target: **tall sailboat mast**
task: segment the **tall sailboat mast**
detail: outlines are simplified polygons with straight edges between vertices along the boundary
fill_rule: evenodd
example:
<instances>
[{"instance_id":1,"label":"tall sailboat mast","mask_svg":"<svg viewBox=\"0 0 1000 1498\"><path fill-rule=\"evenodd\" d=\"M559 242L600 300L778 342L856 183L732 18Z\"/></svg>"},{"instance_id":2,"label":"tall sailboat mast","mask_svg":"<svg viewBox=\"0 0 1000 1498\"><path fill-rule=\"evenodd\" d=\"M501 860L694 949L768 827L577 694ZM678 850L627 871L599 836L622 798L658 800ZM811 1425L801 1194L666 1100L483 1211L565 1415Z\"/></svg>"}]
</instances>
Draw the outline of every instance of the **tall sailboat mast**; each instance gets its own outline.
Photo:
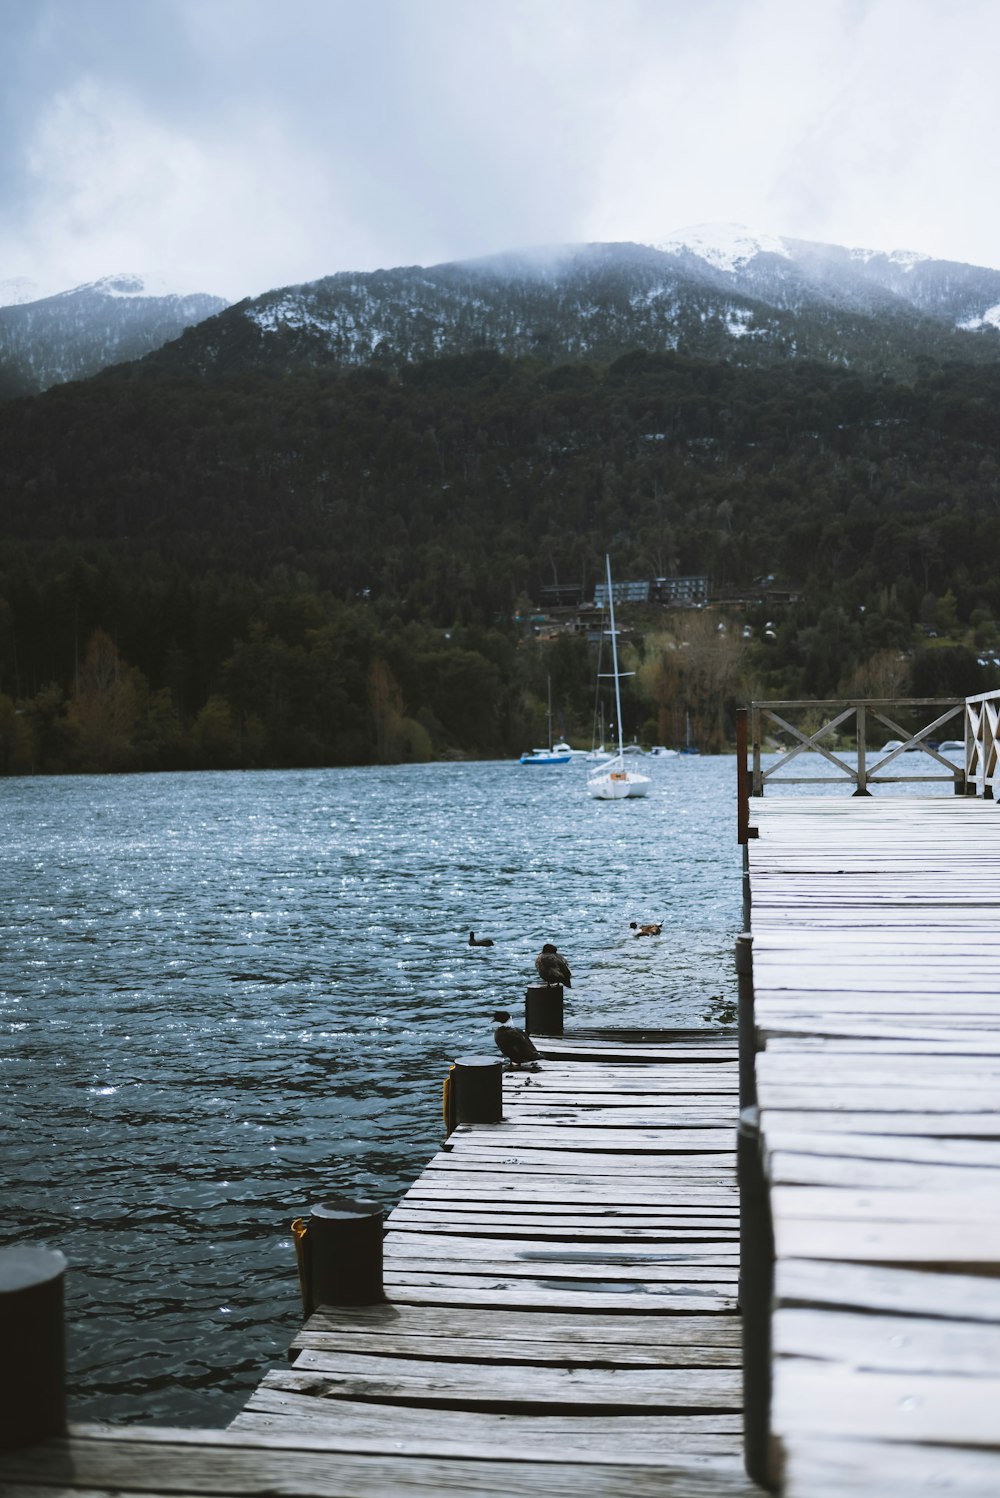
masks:
<instances>
[{"instance_id":1,"label":"tall sailboat mast","mask_svg":"<svg viewBox=\"0 0 1000 1498\"><path fill-rule=\"evenodd\" d=\"M616 631L612 584L609 554L606 554L606 564L613 661L613 667L616 707L616 728L619 760L623 759L622 725L619 672L618 668Z\"/></svg>"}]
</instances>

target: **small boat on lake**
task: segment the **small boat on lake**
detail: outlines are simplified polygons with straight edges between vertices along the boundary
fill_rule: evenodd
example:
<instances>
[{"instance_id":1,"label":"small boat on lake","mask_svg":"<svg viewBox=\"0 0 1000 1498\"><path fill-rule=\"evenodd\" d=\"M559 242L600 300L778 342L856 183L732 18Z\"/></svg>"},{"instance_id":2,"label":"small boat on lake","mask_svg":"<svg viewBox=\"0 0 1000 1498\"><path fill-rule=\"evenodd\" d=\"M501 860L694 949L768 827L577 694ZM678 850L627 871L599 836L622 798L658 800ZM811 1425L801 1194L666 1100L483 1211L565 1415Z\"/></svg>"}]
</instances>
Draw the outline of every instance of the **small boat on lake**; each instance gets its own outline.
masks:
<instances>
[{"instance_id":1,"label":"small boat on lake","mask_svg":"<svg viewBox=\"0 0 1000 1498\"><path fill-rule=\"evenodd\" d=\"M573 756L570 749L557 744L550 749L538 748L532 750L521 755L519 762L523 765L559 765L569 763Z\"/></svg>"},{"instance_id":2,"label":"small boat on lake","mask_svg":"<svg viewBox=\"0 0 1000 1498\"><path fill-rule=\"evenodd\" d=\"M549 748L535 748L522 754L519 761L523 765L561 765L569 763L573 757L573 752L569 744L563 741L553 743L552 734L551 677L548 677L548 712Z\"/></svg>"},{"instance_id":3,"label":"small boat on lake","mask_svg":"<svg viewBox=\"0 0 1000 1498\"><path fill-rule=\"evenodd\" d=\"M610 559L606 556L609 607L616 709L616 730L617 748L614 758L592 772L587 781L588 794L599 799L619 800L647 796L651 783L650 777L627 765L622 745L621 721L620 676L618 665L616 635Z\"/></svg>"}]
</instances>

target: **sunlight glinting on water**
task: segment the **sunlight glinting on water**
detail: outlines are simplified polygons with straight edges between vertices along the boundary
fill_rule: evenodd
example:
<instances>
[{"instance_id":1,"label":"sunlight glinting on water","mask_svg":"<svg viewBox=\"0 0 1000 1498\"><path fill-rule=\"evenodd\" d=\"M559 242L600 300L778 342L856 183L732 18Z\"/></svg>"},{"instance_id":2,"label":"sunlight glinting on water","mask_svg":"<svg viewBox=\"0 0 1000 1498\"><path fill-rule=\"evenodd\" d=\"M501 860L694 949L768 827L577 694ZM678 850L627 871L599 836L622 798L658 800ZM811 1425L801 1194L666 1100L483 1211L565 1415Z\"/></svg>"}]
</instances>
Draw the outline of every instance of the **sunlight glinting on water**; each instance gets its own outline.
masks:
<instances>
[{"instance_id":1,"label":"sunlight glinting on water","mask_svg":"<svg viewBox=\"0 0 1000 1498\"><path fill-rule=\"evenodd\" d=\"M654 791L646 800L606 803L587 797L584 765L537 769L502 762L320 771L3 780L0 785L8 842L0 1014L2 1034L0 1147L7 1205L0 1242L41 1242L66 1252L71 1418L218 1426L229 1422L271 1364L280 1363L301 1319L290 1221L330 1194L372 1195L389 1208L441 1143L441 1081L455 1055L493 1050L490 1017L498 1005L519 1016L541 943L554 940L574 968L568 1025L705 1025L732 1016L732 940L740 925L741 859L735 836L734 760L690 758L650 763ZM660 939L635 940L629 921L663 920ZM469 930L494 938L493 948L469 947Z\"/></svg>"}]
</instances>

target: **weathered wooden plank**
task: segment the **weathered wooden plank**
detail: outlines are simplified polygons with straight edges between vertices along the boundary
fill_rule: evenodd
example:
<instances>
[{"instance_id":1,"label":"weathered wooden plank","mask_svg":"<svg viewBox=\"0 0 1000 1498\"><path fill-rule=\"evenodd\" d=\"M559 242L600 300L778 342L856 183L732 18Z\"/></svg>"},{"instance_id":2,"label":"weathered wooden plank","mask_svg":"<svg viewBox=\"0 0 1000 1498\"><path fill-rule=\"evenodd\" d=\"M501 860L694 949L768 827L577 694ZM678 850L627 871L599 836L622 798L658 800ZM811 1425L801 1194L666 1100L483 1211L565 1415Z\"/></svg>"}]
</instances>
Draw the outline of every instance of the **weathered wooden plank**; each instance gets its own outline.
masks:
<instances>
[{"instance_id":1,"label":"weathered wooden plank","mask_svg":"<svg viewBox=\"0 0 1000 1498\"><path fill-rule=\"evenodd\" d=\"M884 1084L865 1087L847 1084L842 1087L814 1087L801 1082L790 1086L767 1084L759 1086L760 1103L769 1110L827 1112L835 1115L843 1113L902 1113L923 1115L932 1114L995 1113L1000 1105L1000 1094L994 1089L963 1088L941 1089L901 1087Z\"/></svg>"},{"instance_id":2,"label":"weathered wooden plank","mask_svg":"<svg viewBox=\"0 0 1000 1498\"><path fill-rule=\"evenodd\" d=\"M921 1445L901 1442L852 1441L796 1437L788 1442L783 1453L783 1494L788 1498L863 1498L887 1498L887 1494L917 1498L926 1494L939 1498L943 1492L951 1498L995 1498L1000 1491L1000 1457L995 1453L948 1446Z\"/></svg>"},{"instance_id":3,"label":"weathered wooden plank","mask_svg":"<svg viewBox=\"0 0 1000 1498\"><path fill-rule=\"evenodd\" d=\"M449 1139L456 1151L465 1148L474 1151L554 1150L605 1151L631 1155L641 1152L656 1154L708 1152L731 1153L733 1148L733 1129L731 1125L705 1128L663 1125L655 1129L632 1128L623 1130L597 1127L591 1129L575 1126L520 1126L511 1120L497 1125L459 1125ZM630 1160L624 1159L622 1168L627 1168Z\"/></svg>"},{"instance_id":4,"label":"weathered wooden plank","mask_svg":"<svg viewBox=\"0 0 1000 1498\"><path fill-rule=\"evenodd\" d=\"M395 1301L467 1307L496 1305L499 1300L508 1308L542 1308L565 1311L577 1309L588 1311L736 1311L735 1283L707 1282L629 1282L572 1280L555 1273L544 1279L501 1275L387 1275L387 1289Z\"/></svg>"},{"instance_id":5,"label":"weathered wooden plank","mask_svg":"<svg viewBox=\"0 0 1000 1498\"><path fill-rule=\"evenodd\" d=\"M75 1492L163 1495L253 1495L283 1493L329 1498L387 1498L410 1493L447 1494L454 1498L480 1498L489 1491L515 1498L538 1498L540 1461L545 1492L559 1498L624 1494L652 1498L664 1493L695 1498L749 1498L753 1491L734 1461L722 1459L623 1466L607 1462L546 1462L544 1457L528 1462L507 1455L452 1457L389 1450L358 1452L293 1446L284 1441L272 1448L230 1432L213 1433L212 1442L191 1440L186 1432L170 1432L171 1438L155 1440L124 1431L111 1439L69 1438L0 1458L0 1479L6 1496L60 1494Z\"/></svg>"},{"instance_id":6,"label":"weathered wooden plank","mask_svg":"<svg viewBox=\"0 0 1000 1498\"><path fill-rule=\"evenodd\" d=\"M560 1347L580 1346L585 1350L593 1342L614 1343L626 1350L645 1343L658 1350L688 1336L727 1347L740 1345L742 1318L725 1315L660 1315L559 1313L541 1310L517 1311L496 1304L487 1311L392 1303L363 1307L325 1307L316 1311L303 1331L340 1332L348 1337L357 1331L448 1340L460 1350L464 1338L488 1336L499 1344L507 1340L522 1342L533 1340Z\"/></svg>"},{"instance_id":7,"label":"weathered wooden plank","mask_svg":"<svg viewBox=\"0 0 1000 1498\"><path fill-rule=\"evenodd\" d=\"M963 1191L956 1187L943 1197L941 1191L871 1190L862 1192L824 1188L772 1186L771 1195L772 1214L783 1220L799 1218L813 1220L828 1219L838 1223L850 1221L868 1222L889 1221L911 1224L940 1224L944 1218L950 1224L988 1224L1000 1221L1000 1179L989 1187Z\"/></svg>"},{"instance_id":8,"label":"weathered wooden plank","mask_svg":"<svg viewBox=\"0 0 1000 1498\"><path fill-rule=\"evenodd\" d=\"M996 1376L1000 1365L1000 1328L996 1324L903 1316L866 1315L838 1310L816 1310L805 1308L782 1308L775 1313L772 1330L775 1355L808 1358L876 1371Z\"/></svg>"},{"instance_id":9,"label":"weathered wooden plank","mask_svg":"<svg viewBox=\"0 0 1000 1498\"><path fill-rule=\"evenodd\" d=\"M580 1367L613 1370L636 1367L704 1368L708 1367L739 1368L742 1360L739 1329L724 1342L713 1340L704 1325L736 1318L706 1316L670 1318L669 1325L660 1324L658 1341L559 1340L553 1335L535 1340L507 1338L500 1341L486 1334L483 1327L476 1336L465 1332L435 1337L337 1330L333 1332L305 1329L290 1346L290 1359L306 1348L338 1357L345 1352L386 1353L402 1358L480 1362L491 1365L536 1363L559 1367ZM688 1323L697 1323L689 1330L681 1328Z\"/></svg>"},{"instance_id":10,"label":"weathered wooden plank","mask_svg":"<svg viewBox=\"0 0 1000 1498\"><path fill-rule=\"evenodd\" d=\"M838 1306L858 1310L981 1321L1000 1320L1000 1285L995 1278L842 1262L835 1264L819 1260L780 1258L775 1265L775 1297L779 1305Z\"/></svg>"},{"instance_id":11,"label":"weathered wooden plank","mask_svg":"<svg viewBox=\"0 0 1000 1498\"><path fill-rule=\"evenodd\" d=\"M963 1221L959 1232L953 1222L921 1222L917 1229L911 1221L882 1221L872 1218L862 1221L842 1221L833 1229L829 1217L808 1219L776 1219L774 1229L776 1252L785 1257L821 1259L834 1262L851 1261L857 1263L926 1266L961 1272L1000 1276L1000 1222Z\"/></svg>"},{"instance_id":12,"label":"weathered wooden plank","mask_svg":"<svg viewBox=\"0 0 1000 1498\"><path fill-rule=\"evenodd\" d=\"M496 1192L497 1200L492 1203L468 1200L460 1191L425 1197L408 1192L392 1210L388 1220L421 1212L439 1219L451 1212L466 1212L492 1219L500 1212L513 1213L526 1219L553 1217L564 1223L574 1218L599 1224L625 1218L634 1219L636 1227L661 1225L666 1228L703 1221L706 1227L727 1227L740 1221L740 1212L734 1191L728 1192L728 1199L719 1191L715 1201L707 1191L697 1200L671 1201L671 1192L666 1191L663 1200L645 1204L619 1204L606 1201L573 1201L572 1207L557 1203L553 1206L537 1200L512 1201L506 1191Z\"/></svg>"},{"instance_id":13,"label":"weathered wooden plank","mask_svg":"<svg viewBox=\"0 0 1000 1498\"><path fill-rule=\"evenodd\" d=\"M488 1257L491 1264L505 1262L530 1265L554 1263L598 1268L602 1274L637 1269L644 1275L653 1274L657 1268L680 1264L719 1265L730 1264L739 1260L731 1240L685 1243L676 1246L621 1238L615 1246L588 1242L586 1234L581 1232L570 1244L549 1243L542 1237L500 1239L490 1243ZM477 1269L482 1265L484 1253L479 1237L414 1230L390 1235L384 1253L395 1263L404 1257L441 1262L442 1268L451 1269L454 1261L461 1261Z\"/></svg>"},{"instance_id":14,"label":"weathered wooden plank","mask_svg":"<svg viewBox=\"0 0 1000 1498\"><path fill-rule=\"evenodd\" d=\"M988 1193L995 1191L1000 1183L1000 1160L995 1169L900 1161L774 1151L768 1157L769 1178L773 1184L796 1184L819 1187L868 1188L938 1192L984 1191Z\"/></svg>"},{"instance_id":15,"label":"weathered wooden plank","mask_svg":"<svg viewBox=\"0 0 1000 1498\"><path fill-rule=\"evenodd\" d=\"M776 1110L766 1108L761 1113L762 1128L770 1135L772 1118L780 1118L780 1127L789 1130L832 1132L840 1134L909 1135L926 1138L936 1138L1000 1140L1000 1114L956 1112L941 1113L927 1112L922 1114L869 1112L845 1110L830 1114L821 1108Z\"/></svg>"},{"instance_id":16,"label":"weathered wooden plank","mask_svg":"<svg viewBox=\"0 0 1000 1498\"><path fill-rule=\"evenodd\" d=\"M935 1442L1000 1449L1000 1378L878 1373L819 1364L809 1359L781 1358L773 1365L772 1430L781 1440L802 1433L888 1440Z\"/></svg>"},{"instance_id":17,"label":"weathered wooden plank","mask_svg":"<svg viewBox=\"0 0 1000 1498\"><path fill-rule=\"evenodd\" d=\"M836 1155L843 1158L878 1159L973 1167L980 1169L1000 1168L1000 1147L996 1141L984 1139L917 1136L904 1133L887 1133L877 1128L865 1133L835 1129L819 1130L812 1127L818 1115L808 1115L809 1128L799 1127L786 1112L774 1111L768 1119L766 1141L768 1152L779 1151L799 1154Z\"/></svg>"},{"instance_id":18,"label":"weathered wooden plank","mask_svg":"<svg viewBox=\"0 0 1000 1498\"><path fill-rule=\"evenodd\" d=\"M488 1414L477 1411L435 1409L431 1420L427 1411L401 1405L335 1400L336 1422L315 1396L261 1388L231 1425L232 1431L268 1433L274 1429L328 1437L335 1428L338 1442L381 1438L390 1450L409 1442L443 1453L489 1457L521 1452L527 1461L584 1459L590 1456L617 1459L624 1465L672 1456L680 1452L737 1452L742 1441L742 1416L730 1413L658 1415L619 1414L602 1421L562 1414Z\"/></svg>"},{"instance_id":19,"label":"weathered wooden plank","mask_svg":"<svg viewBox=\"0 0 1000 1498\"><path fill-rule=\"evenodd\" d=\"M507 1176L509 1167L516 1167L512 1174L534 1173L566 1179L578 1177L581 1181L624 1180L626 1160L620 1152L609 1151L602 1155L594 1155L585 1150L545 1151L528 1149L502 1152L498 1160L496 1149L478 1149L471 1145L457 1152L446 1151L429 1162L427 1175L442 1171L466 1172L485 1169L496 1177L498 1162L504 1165L503 1177ZM700 1177L702 1184L714 1184L715 1180L731 1181L735 1163L735 1152L708 1151L700 1154L648 1156L631 1161L627 1174L631 1183Z\"/></svg>"},{"instance_id":20,"label":"weathered wooden plank","mask_svg":"<svg viewBox=\"0 0 1000 1498\"><path fill-rule=\"evenodd\" d=\"M588 1207L616 1206L625 1209L631 1206L644 1210L658 1206L677 1209L693 1198L695 1204L729 1205L735 1197L734 1170L723 1175L703 1174L647 1179L628 1178L628 1190L622 1182L599 1183L571 1173L561 1180L546 1171L520 1173L520 1168L511 1180L496 1181L494 1172L483 1171L426 1177L406 1197L413 1202L459 1202L535 1203L540 1206L578 1203Z\"/></svg>"},{"instance_id":21,"label":"weathered wooden plank","mask_svg":"<svg viewBox=\"0 0 1000 1498\"><path fill-rule=\"evenodd\" d=\"M304 1348L291 1368L268 1373L261 1387L331 1398L419 1402L425 1405L460 1403L463 1408L587 1406L610 1410L707 1412L733 1412L742 1408L742 1376L739 1370L714 1367L564 1368L531 1364L459 1362L404 1358Z\"/></svg>"},{"instance_id":22,"label":"weathered wooden plank","mask_svg":"<svg viewBox=\"0 0 1000 1498\"><path fill-rule=\"evenodd\" d=\"M722 1218L642 1217L615 1210L598 1215L581 1212L570 1213L554 1205L534 1212L509 1211L499 1204L491 1203L486 1211L477 1212L457 1201L433 1210L410 1204L395 1209L387 1220L392 1230L481 1236L484 1229L494 1236L522 1237L534 1234L541 1238L572 1235L586 1239L602 1237L610 1233L622 1238L685 1242L694 1239L724 1242L738 1234L738 1223L731 1213Z\"/></svg>"},{"instance_id":23,"label":"weathered wooden plank","mask_svg":"<svg viewBox=\"0 0 1000 1498\"><path fill-rule=\"evenodd\" d=\"M477 1240L472 1240L477 1250L474 1258L457 1257L453 1259L429 1249L426 1258L410 1246L408 1234L399 1237L408 1241L398 1244L394 1236L386 1240L384 1280L387 1288L407 1282L454 1284L467 1274L470 1279L477 1280L495 1275L504 1279L519 1278L566 1281L587 1280L607 1284L623 1281L623 1289L640 1278L647 1293L658 1282L714 1283L728 1284L737 1278L738 1255L731 1252L716 1255L660 1252L647 1258L638 1253L608 1251L603 1258L601 1248L583 1245L576 1254L565 1245L554 1244L509 1251L502 1256L492 1250L487 1256Z\"/></svg>"}]
</instances>

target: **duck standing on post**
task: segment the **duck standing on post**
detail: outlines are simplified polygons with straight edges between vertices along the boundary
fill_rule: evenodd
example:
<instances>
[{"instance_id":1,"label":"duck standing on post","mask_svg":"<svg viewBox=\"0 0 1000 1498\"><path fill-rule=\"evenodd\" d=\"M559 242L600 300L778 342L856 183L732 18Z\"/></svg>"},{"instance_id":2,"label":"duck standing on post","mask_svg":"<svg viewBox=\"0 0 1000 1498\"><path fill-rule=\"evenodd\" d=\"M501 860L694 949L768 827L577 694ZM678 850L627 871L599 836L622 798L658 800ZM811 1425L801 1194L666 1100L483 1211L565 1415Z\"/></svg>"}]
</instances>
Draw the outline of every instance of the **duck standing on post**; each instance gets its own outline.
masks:
<instances>
[{"instance_id":1,"label":"duck standing on post","mask_svg":"<svg viewBox=\"0 0 1000 1498\"><path fill-rule=\"evenodd\" d=\"M496 1025L494 1032L495 1043L513 1068L527 1063L533 1070L539 1070L540 1054L528 1036L521 1030L511 1025L509 1011L496 1011L492 1017Z\"/></svg>"},{"instance_id":2,"label":"duck standing on post","mask_svg":"<svg viewBox=\"0 0 1000 1498\"><path fill-rule=\"evenodd\" d=\"M535 961L536 970L542 982L550 986L560 985L567 988L572 987L572 973L566 960L552 943L545 943Z\"/></svg>"}]
</instances>

